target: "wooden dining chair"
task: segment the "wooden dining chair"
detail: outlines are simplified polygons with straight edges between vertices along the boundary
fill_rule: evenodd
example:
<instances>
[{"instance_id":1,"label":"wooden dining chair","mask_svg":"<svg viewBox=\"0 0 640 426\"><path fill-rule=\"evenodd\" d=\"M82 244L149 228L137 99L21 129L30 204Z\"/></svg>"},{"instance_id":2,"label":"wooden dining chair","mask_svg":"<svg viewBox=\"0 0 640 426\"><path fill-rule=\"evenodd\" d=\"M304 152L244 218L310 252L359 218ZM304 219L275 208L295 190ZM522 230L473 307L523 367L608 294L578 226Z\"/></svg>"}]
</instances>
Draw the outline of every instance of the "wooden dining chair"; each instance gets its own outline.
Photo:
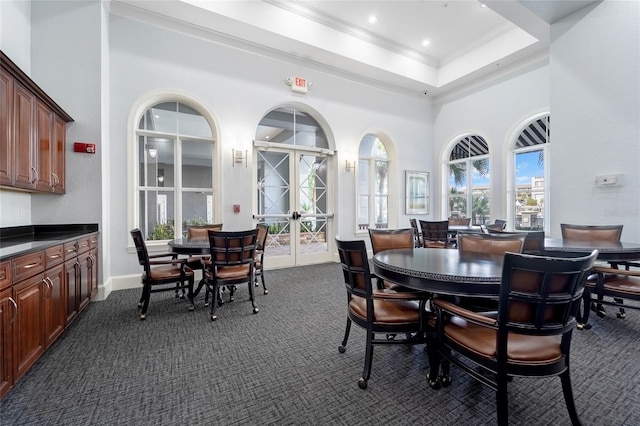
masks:
<instances>
[{"instance_id":1,"label":"wooden dining chair","mask_svg":"<svg viewBox=\"0 0 640 426\"><path fill-rule=\"evenodd\" d=\"M623 225L581 225L561 223L561 233L563 240L602 242L620 242ZM592 310L599 316L603 318L606 314L605 303L602 302L603 296L595 296L599 300L593 301L585 299L579 324L579 329L588 328L589 311ZM614 302L622 305L624 302L620 296L614 296ZM624 315L624 307L617 315ZM615 264L611 267L618 268Z\"/></svg>"},{"instance_id":2,"label":"wooden dining chair","mask_svg":"<svg viewBox=\"0 0 640 426\"><path fill-rule=\"evenodd\" d=\"M545 231L514 231L514 232L495 229L487 229L487 233L492 234L518 234L525 235L524 245L522 249L522 253L529 254L533 254L540 255L544 254L544 249Z\"/></svg>"},{"instance_id":3,"label":"wooden dining chair","mask_svg":"<svg viewBox=\"0 0 640 426\"><path fill-rule=\"evenodd\" d=\"M576 314L583 291L587 274L594 264L598 253L595 249L590 255L578 258L556 258L510 253L505 254L500 290L499 305L497 318L487 317L465 309L447 300L434 300L437 322L439 353L447 362L442 365L444 371L451 362L475 379L496 391L496 406L498 425L507 425L509 407L507 386L512 377L539 377L560 376L565 401L572 425L581 425L576 409L570 377L570 351L572 332L576 324Z\"/></svg>"},{"instance_id":4,"label":"wooden dining chair","mask_svg":"<svg viewBox=\"0 0 640 426\"><path fill-rule=\"evenodd\" d=\"M210 257L205 263L205 281L208 293L214 297L210 305L210 317L213 322L217 319L216 310L217 306L223 304L221 293L222 287L230 287L230 301L233 301L234 286L243 283L248 283L250 300L255 314L259 311L255 301L254 291L255 273L255 256L258 228L244 231L208 231L210 250Z\"/></svg>"},{"instance_id":5,"label":"wooden dining chair","mask_svg":"<svg viewBox=\"0 0 640 426\"><path fill-rule=\"evenodd\" d=\"M414 218L410 218L409 220L412 228L414 232L414 246L417 247L423 247L422 235L418 226L417 220Z\"/></svg>"},{"instance_id":6,"label":"wooden dining chair","mask_svg":"<svg viewBox=\"0 0 640 426\"><path fill-rule=\"evenodd\" d=\"M426 248L455 248L455 242L450 240L449 229L449 220L439 221L428 221L420 220L419 222L422 233L423 245Z\"/></svg>"},{"instance_id":7,"label":"wooden dining chair","mask_svg":"<svg viewBox=\"0 0 640 426\"><path fill-rule=\"evenodd\" d=\"M266 287L264 276L264 260L266 245L266 241L268 236L268 232L269 228L267 224L261 223L262 224L257 224L256 229L258 230L256 244L256 251L254 267L255 269L255 286L258 286L258 277L260 277L262 284L263 288L263 292L265 295L268 294L268 290Z\"/></svg>"},{"instance_id":8,"label":"wooden dining chair","mask_svg":"<svg viewBox=\"0 0 640 426\"><path fill-rule=\"evenodd\" d=\"M208 231L211 230L218 231L222 230L223 223L217 224L193 225L187 227L187 239L199 239L208 240ZM199 254L193 253L187 259L187 266L195 271L202 271L202 276L197 286L195 294L199 293L205 283L203 261L209 258L209 254ZM205 297L205 306L208 306L208 294ZM178 290L176 290L176 297L178 297Z\"/></svg>"},{"instance_id":9,"label":"wooden dining chair","mask_svg":"<svg viewBox=\"0 0 640 426\"><path fill-rule=\"evenodd\" d=\"M454 226L469 226L471 222L471 218L463 218L449 217L448 220L449 225Z\"/></svg>"},{"instance_id":10,"label":"wooden dining chair","mask_svg":"<svg viewBox=\"0 0 640 426\"><path fill-rule=\"evenodd\" d=\"M386 289L381 290L373 288L366 246L364 240L344 241L336 238L337 247L343 272L345 286L347 293L347 319L344 337L342 343L338 349L340 353L345 353L352 322L366 330L365 360L362 374L358 381L358 386L362 389L366 389L371 372L374 345L397 344L420 344L426 342L424 330L428 313L424 308L425 304L414 300L407 300L404 295L392 290ZM378 333L391 334L404 334L407 338L399 339L375 338Z\"/></svg>"},{"instance_id":11,"label":"wooden dining chair","mask_svg":"<svg viewBox=\"0 0 640 426\"><path fill-rule=\"evenodd\" d=\"M151 293L170 291L187 290L188 310L194 310L193 292L194 278L194 273L187 265L187 259L178 259L176 255L170 253L149 255L144 238L141 231L137 228L130 231L137 252L139 263L144 269L141 278L143 288L141 297L138 304L138 308L141 309L140 319L145 321Z\"/></svg>"}]
</instances>

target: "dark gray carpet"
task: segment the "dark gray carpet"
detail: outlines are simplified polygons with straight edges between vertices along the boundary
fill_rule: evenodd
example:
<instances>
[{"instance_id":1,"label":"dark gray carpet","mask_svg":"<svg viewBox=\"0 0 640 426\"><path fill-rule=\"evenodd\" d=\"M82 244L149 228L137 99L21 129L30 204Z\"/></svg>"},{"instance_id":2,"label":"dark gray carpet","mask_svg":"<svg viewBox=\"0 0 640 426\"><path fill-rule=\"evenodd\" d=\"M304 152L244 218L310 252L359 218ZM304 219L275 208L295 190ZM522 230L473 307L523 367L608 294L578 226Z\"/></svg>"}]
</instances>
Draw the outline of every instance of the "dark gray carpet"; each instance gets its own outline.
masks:
<instances>
[{"instance_id":1,"label":"dark gray carpet","mask_svg":"<svg viewBox=\"0 0 640 426\"><path fill-rule=\"evenodd\" d=\"M367 391L359 389L356 383L362 371L365 333L354 325L346 354L337 353L345 325L345 291L338 263L269 271L264 274L271 293L264 295L259 287L255 290L260 313L253 315L245 285L239 288L236 301L218 308L219 320L211 322L200 294L195 312L187 312L185 302L168 293L153 294L146 322L139 320L136 306L140 290L114 291L106 301L91 304L0 404L0 425L19 425L395 425L426 424L462 426L496 424L494 392L453 369L453 386L433 392L426 383L428 364L423 346L387 346L375 348L372 374ZM593 330L574 333L572 375L578 411L585 425L640 425L640 311L628 311L625 321L611 315L601 319L592 314ZM516 379L509 386L510 423L517 425L566 425L569 421L558 378Z\"/></svg>"}]
</instances>

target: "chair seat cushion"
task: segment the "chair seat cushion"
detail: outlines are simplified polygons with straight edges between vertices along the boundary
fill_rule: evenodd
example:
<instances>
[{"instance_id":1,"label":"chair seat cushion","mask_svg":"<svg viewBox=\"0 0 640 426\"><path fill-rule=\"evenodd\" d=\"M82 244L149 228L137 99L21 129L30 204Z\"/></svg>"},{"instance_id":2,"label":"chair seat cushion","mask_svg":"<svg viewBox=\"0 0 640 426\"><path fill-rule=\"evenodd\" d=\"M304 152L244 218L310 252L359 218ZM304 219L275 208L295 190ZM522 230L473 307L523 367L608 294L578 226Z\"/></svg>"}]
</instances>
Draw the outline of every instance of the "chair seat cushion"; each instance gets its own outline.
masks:
<instances>
[{"instance_id":1,"label":"chair seat cushion","mask_svg":"<svg viewBox=\"0 0 640 426\"><path fill-rule=\"evenodd\" d=\"M605 274L604 289L607 291L614 292L618 294L628 295L630 297L636 298L640 297L640 277L629 276L613 274ZM590 289L596 288L597 276L590 276L586 284Z\"/></svg>"},{"instance_id":2,"label":"chair seat cushion","mask_svg":"<svg viewBox=\"0 0 640 426\"><path fill-rule=\"evenodd\" d=\"M410 322L416 322L420 320L419 303L416 301L399 298L398 301L390 301L378 299L373 299L375 317L373 322L383 324L398 324ZM352 296L349 306L350 311L359 317L366 321L367 313L366 299L358 296Z\"/></svg>"},{"instance_id":3,"label":"chair seat cushion","mask_svg":"<svg viewBox=\"0 0 640 426\"><path fill-rule=\"evenodd\" d=\"M510 362L517 363L538 363L543 364L555 362L561 357L559 336L531 336L513 333L509 333L508 340L507 355ZM447 338L472 351L487 358L496 358L497 331L492 328L480 326L469 322L459 317L453 316L444 326L444 332Z\"/></svg>"},{"instance_id":4,"label":"chair seat cushion","mask_svg":"<svg viewBox=\"0 0 640 426\"><path fill-rule=\"evenodd\" d=\"M250 264L245 264L232 266L218 267L217 270L217 278L222 280L229 279L239 279L243 278L248 277L251 271ZM210 269L206 271L206 276L208 279L212 279Z\"/></svg>"},{"instance_id":5,"label":"chair seat cushion","mask_svg":"<svg viewBox=\"0 0 640 426\"><path fill-rule=\"evenodd\" d=\"M150 275L151 273L150 279L155 280L164 280L174 278L179 279L181 275L181 268L177 266L173 265L168 265L164 266L159 266L151 268ZM184 267L186 277L193 276L193 272L189 267ZM143 271L142 278L143 280L147 278L145 273Z\"/></svg>"}]
</instances>

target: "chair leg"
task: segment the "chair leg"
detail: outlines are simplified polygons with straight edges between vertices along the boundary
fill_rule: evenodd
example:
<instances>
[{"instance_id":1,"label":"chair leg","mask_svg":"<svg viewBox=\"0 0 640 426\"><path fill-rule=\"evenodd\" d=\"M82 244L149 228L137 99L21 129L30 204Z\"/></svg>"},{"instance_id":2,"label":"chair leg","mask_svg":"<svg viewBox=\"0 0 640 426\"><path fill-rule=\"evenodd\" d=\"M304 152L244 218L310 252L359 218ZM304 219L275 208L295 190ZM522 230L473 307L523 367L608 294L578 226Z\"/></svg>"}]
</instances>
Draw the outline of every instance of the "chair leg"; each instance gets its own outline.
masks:
<instances>
[{"instance_id":1,"label":"chair leg","mask_svg":"<svg viewBox=\"0 0 640 426\"><path fill-rule=\"evenodd\" d=\"M427 332L427 353L430 369L428 376L428 383L431 389L437 390L440 389L441 385L439 378L440 366L441 357L438 350L438 342L436 337L433 332Z\"/></svg>"},{"instance_id":2,"label":"chair leg","mask_svg":"<svg viewBox=\"0 0 640 426\"><path fill-rule=\"evenodd\" d=\"M207 287L207 294L211 293L211 294L215 295L212 297L215 299L211 302L210 307L210 317L212 321L215 321L217 318L216 312L215 312L218 305L216 302L217 297L215 296L219 293L219 289L217 284L209 284L208 282Z\"/></svg>"},{"instance_id":3,"label":"chair leg","mask_svg":"<svg viewBox=\"0 0 640 426\"><path fill-rule=\"evenodd\" d=\"M506 374L502 374L497 376L497 386L496 397L497 409L498 425L503 426L508 426L508 397L507 388L508 382Z\"/></svg>"},{"instance_id":4,"label":"chair leg","mask_svg":"<svg viewBox=\"0 0 640 426\"><path fill-rule=\"evenodd\" d=\"M358 386L362 389L366 389L368 380L370 377L371 370L373 357L373 338L374 334L371 330L367 330L365 362L362 375L358 382Z\"/></svg>"},{"instance_id":5,"label":"chair leg","mask_svg":"<svg viewBox=\"0 0 640 426\"><path fill-rule=\"evenodd\" d=\"M260 277L262 283L263 289L263 294L268 294L268 289L266 287L265 281L263 273L262 274L261 272Z\"/></svg>"},{"instance_id":6,"label":"chair leg","mask_svg":"<svg viewBox=\"0 0 640 426\"><path fill-rule=\"evenodd\" d=\"M581 424L577 412L573 395L569 369L567 368L565 372L560 375L561 382L566 405L570 416L572 425L575 426L580 426Z\"/></svg>"},{"instance_id":7,"label":"chair leg","mask_svg":"<svg viewBox=\"0 0 640 426\"><path fill-rule=\"evenodd\" d=\"M151 292L150 285L146 284L145 283L143 287L142 304L142 309L140 314L140 318L141 320L145 320L146 318L146 314L148 309L150 296Z\"/></svg>"},{"instance_id":8,"label":"chair leg","mask_svg":"<svg viewBox=\"0 0 640 426\"><path fill-rule=\"evenodd\" d=\"M253 313L256 314L260 311L259 310L256 304L255 297L254 289L253 280L250 280L249 283L248 287L249 287L250 298L252 305L253 309Z\"/></svg>"},{"instance_id":9,"label":"chair leg","mask_svg":"<svg viewBox=\"0 0 640 426\"><path fill-rule=\"evenodd\" d=\"M188 291L187 295L188 303L188 310L191 311L195 310L194 297L193 288L194 284L193 279L192 279L188 281ZM183 292L184 294L184 290L183 288Z\"/></svg>"},{"instance_id":10,"label":"chair leg","mask_svg":"<svg viewBox=\"0 0 640 426\"><path fill-rule=\"evenodd\" d=\"M346 351L346 347L348 340L350 332L351 324L351 319L347 317L345 332L342 343L339 347L338 349L340 353L344 353Z\"/></svg>"}]
</instances>

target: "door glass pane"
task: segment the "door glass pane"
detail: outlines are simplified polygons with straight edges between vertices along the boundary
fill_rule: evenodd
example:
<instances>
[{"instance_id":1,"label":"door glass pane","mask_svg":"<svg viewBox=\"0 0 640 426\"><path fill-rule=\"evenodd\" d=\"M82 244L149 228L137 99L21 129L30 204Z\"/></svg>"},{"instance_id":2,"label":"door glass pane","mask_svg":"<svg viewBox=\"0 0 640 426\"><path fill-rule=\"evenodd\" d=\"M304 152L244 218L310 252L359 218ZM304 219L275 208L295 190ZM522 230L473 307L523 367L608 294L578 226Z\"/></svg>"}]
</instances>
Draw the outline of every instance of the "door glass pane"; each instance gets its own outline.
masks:
<instances>
[{"instance_id":1,"label":"door glass pane","mask_svg":"<svg viewBox=\"0 0 640 426\"><path fill-rule=\"evenodd\" d=\"M290 201L289 172L289 153L262 151L257 151L257 210L258 214L267 216L262 221L269 226L269 235L267 239L265 255L291 255L289 217L269 217L269 215L287 215L291 214Z\"/></svg>"},{"instance_id":2,"label":"door glass pane","mask_svg":"<svg viewBox=\"0 0 640 426\"><path fill-rule=\"evenodd\" d=\"M327 158L324 156L309 154L299 154L299 200L300 204L299 209L299 213L304 214L321 215L327 213ZM323 252L327 250L326 237L326 218L308 217L304 217L300 219L300 252L306 254L310 253Z\"/></svg>"}]
</instances>

